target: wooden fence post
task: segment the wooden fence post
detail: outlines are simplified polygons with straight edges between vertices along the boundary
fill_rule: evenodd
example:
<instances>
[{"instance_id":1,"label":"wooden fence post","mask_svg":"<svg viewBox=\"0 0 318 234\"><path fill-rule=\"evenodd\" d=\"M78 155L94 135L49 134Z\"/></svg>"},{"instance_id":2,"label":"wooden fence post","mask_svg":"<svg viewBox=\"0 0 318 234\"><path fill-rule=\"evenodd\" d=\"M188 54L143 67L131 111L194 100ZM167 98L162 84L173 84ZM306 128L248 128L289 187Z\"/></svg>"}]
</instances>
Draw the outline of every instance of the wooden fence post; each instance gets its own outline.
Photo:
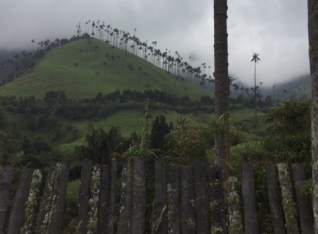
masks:
<instances>
[{"instance_id":1,"label":"wooden fence post","mask_svg":"<svg viewBox=\"0 0 318 234\"><path fill-rule=\"evenodd\" d=\"M206 166L204 162L196 160L193 164L194 174L195 196L195 201L196 223L196 233L199 234L205 234L209 232L209 227L208 198L206 188Z\"/></svg>"},{"instance_id":2,"label":"wooden fence post","mask_svg":"<svg viewBox=\"0 0 318 234\"><path fill-rule=\"evenodd\" d=\"M134 157L133 160L134 165L133 168L133 181L132 196L133 194L132 201L132 209L131 228L131 232L134 234L144 234L145 232L145 222L146 216L145 218L146 210L146 182L145 163L144 158L138 157Z\"/></svg>"},{"instance_id":3,"label":"wooden fence post","mask_svg":"<svg viewBox=\"0 0 318 234\"><path fill-rule=\"evenodd\" d=\"M278 175L276 167L274 164L268 164L266 167L266 175L268 194L271 213L271 216L273 228L275 234L285 234L285 228L284 217L281 198L280 197L280 192L278 180Z\"/></svg>"},{"instance_id":4,"label":"wooden fence post","mask_svg":"<svg viewBox=\"0 0 318 234\"><path fill-rule=\"evenodd\" d=\"M111 160L111 164L110 188L110 195L108 211L108 224L107 228L108 232L106 233L113 234L114 232L114 227L115 209L116 204L117 178L117 161L115 160Z\"/></svg>"},{"instance_id":5,"label":"wooden fence post","mask_svg":"<svg viewBox=\"0 0 318 234\"><path fill-rule=\"evenodd\" d=\"M193 167L191 166L184 166L182 167L181 168L181 213L182 211L181 218L181 224L182 234L194 234L196 225L195 221L194 206L194 197L193 176Z\"/></svg>"},{"instance_id":6,"label":"wooden fence post","mask_svg":"<svg viewBox=\"0 0 318 234\"><path fill-rule=\"evenodd\" d=\"M4 228L6 212L8 203L10 197L10 193L13 177L13 170L14 170L12 166L0 166L0 233L2 233Z\"/></svg>"},{"instance_id":7,"label":"wooden fence post","mask_svg":"<svg viewBox=\"0 0 318 234\"><path fill-rule=\"evenodd\" d=\"M242 166L241 170L242 178L242 194L244 210L244 226L245 234L253 234L258 233L258 227L257 214L256 207L255 186L255 182L254 178L253 167L251 163L243 163Z\"/></svg>"},{"instance_id":8,"label":"wooden fence post","mask_svg":"<svg viewBox=\"0 0 318 234\"><path fill-rule=\"evenodd\" d=\"M44 190L36 225L36 233L42 233L43 231L49 234L55 234L62 233L62 227L64 210L64 206L68 180L69 166L65 163L57 163L56 167L49 173Z\"/></svg>"},{"instance_id":9,"label":"wooden fence post","mask_svg":"<svg viewBox=\"0 0 318 234\"><path fill-rule=\"evenodd\" d=\"M87 233L97 233L98 229L98 225L99 209L98 211L99 206L99 202L101 175L101 166L100 164L96 164L92 166L92 168L90 180L89 194L88 207L88 213L87 228Z\"/></svg>"},{"instance_id":10,"label":"wooden fence post","mask_svg":"<svg viewBox=\"0 0 318 234\"><path fill-rule=\"evenodd\" d=\"M20 233L22 227L24 226L25 216L26 203L28 199L30 190L33 172L35 170L31 169L26 169L21 173L17 189L14 197L14 201L9 219L8 234L13 234ZM37 200L35 195L34 197L36 201ZM31 212L30 216L34 215ZM25 230L24 233L26 233ZM28 218L30 217L25 217ZM32 221L32 216L31 219Z\"/></svg>"},{"instance_id":11,"label":"wooden fence post","mask_svg":"<svg viewBox=\"0 0 318 234\"><path fill-rule=\"evenodd\" d=\"M166 181L167 187L166 185L167 193L167 219L168 223L167 227L168 231L169 234L178 234L180 233L179 210L179 166L177 165L168 165L166 168Z\"/></svg>"},{"instance_id":12,"label":"wooden fence post","mask_svg":"<svg viewBox=\"0 0 318 234\"><path fill-rule=\"evenodd\" d=\"M132 203L132 188L133 164L134 163L130 162L125 165L125 166L122 171L121 191L120 208L118 221L118 225L117 234L131 234L131 225Z\"/></svg>"},{"instance_id":13,"label":"wooden fence post","mask_svg":"<svg viewBox=\"0 0 318 234\"><path fill-rule=\"evenodd\" d=\"M164 163L158 160L155 163L155 196L154 205L152 225L153 233L163 234L167 233L167 218L166 213L167 208L166 201L166 190L165 171L165 167Z\"/></svg>"},{"instance_id":14,"label":"wooden fence post","mask_svg":"<svg viewBox=\"0 0 318 234\"><path fill-rule=\"evenodd\" d=\"M299 217L299 221L302 234L310 234L314 233L314 230L313 225L314 227L313 211L310 199L309 197L304 197L301 192L301 188L304 183L306 182L306 178L304 166L303 164L292 164L293 179L296 199Z\"/></svg>"},{"instance_id":15,"label":"wooden fence post","mask_svg":"<svg viewBox=\"0 0 318 234\"><path fill-rule=\"evenodd\" d=\"M88 206L89 195L90 181L92 166L92 161L90 160L84 160L82 163L82 168L80 181L79 194L79 199L78 218L78 222L77 226L78 230L77 231L81 234L82 234L86 233L87 229Z\"/></svg>"},{"instance_id":16,"label":"wooden fence post","mask_svg":"<svg viewBox=\"0 0 318 234\"><path fill-rule=\"evenodd\" d=\"M228 221L228 233L231 234L242 234L243 232L242 217L240 209L240 198L237 191L237 183L238 181L236 177L229 177L227 187L227 201L228 207L227 205Z\"/></svg>"},{"instance_id":17,"label":"wooden fence post","mask_svg":"<svg viewBox=\"0 0 318 234\"><path fill-rule=\"evenodd\" d=\"M210 220L211 229L211 233L214 234L225 234L226 232L226 224L225 205L223 179L222 168L218 166L210 166L208 169L208 180L209 184L210 206L211 222Z\"/></svg>"},{"instance_id":18,"label":"wooden fence post","mask_svg":"<svg viewBox=\"0 0 318 234\"><path fill-rule=\"evenodd\" d=\"M43 190L43 177L42 172L38 169L37 169L33 171L32 175L31 186L30 184L29 194L28 198L25 204L25 216L24 225L21 231L21 233L28 233L32 234L36 228L37 214L38 216L40 201L41 200L40 196Z\"/></svg>"},{"instance_id":19,"label":"wooden fence post","mask_svg":"<svg viewBox=\"0 0 318 234\"><path fill-rule=\"evenodd\" d=\"M110 169L109 165L102 165L101 170L101 176L100 181L101 181L100 185L99 204L99 208L98 229L98 233L102 234L106 234L107 222L107 213L109 194L109 179Z\"/></svg>"},{"instance_id":20,"label":"wooden fence post","mask_svg":"<svg viewBox=\"0 0 318 234\"><path fill-rule=\"evenodd\" d=\"M282 197L282 201L285 219L285 224L286 232L289 234L299 234L299 229L297 219L297 214L296 205L293 194L290 178L290 174L287 168L287 164L283 163L279 163L277 166L278 172L278 176L280 184Z\"/></svg>"}]
</instances>

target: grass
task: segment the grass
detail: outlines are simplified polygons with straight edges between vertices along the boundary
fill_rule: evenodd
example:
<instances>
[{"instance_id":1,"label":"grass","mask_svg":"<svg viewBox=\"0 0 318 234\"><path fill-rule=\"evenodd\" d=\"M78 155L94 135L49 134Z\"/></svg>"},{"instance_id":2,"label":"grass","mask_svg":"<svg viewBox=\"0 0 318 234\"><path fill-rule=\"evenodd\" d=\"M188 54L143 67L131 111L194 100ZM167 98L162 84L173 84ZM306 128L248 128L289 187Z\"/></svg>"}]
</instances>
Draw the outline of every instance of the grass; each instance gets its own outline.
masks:
<instances>
[{"instance_id":1,"label":"grass","mask_svg":"<svg viewBox=\"0 0 318 234\"><path fill-rule=\"evenodd\" d=\"M71 181L68 182L66 197L67 200L72 201L78 201L79 193L79 186L80 182L78 178L77 180Z\"/></svg>"},{"instance_id":2,"label":"grass","mask_svg":"<svg viewBox=\"0 0 318 234\"><path fill-rule=\"evenodd\" d=\"M232 110L230 116L231 114L231 119L235 122L246 121L251 120L255 118L255 110L248 108L245 108L237 110ZM264 113L263 113L259 111L258 110L257 115L260 118L264 116Z\"/></svg>"},{"instance_id":3,"label":"grass","mask_svg":"<svg viewBox=\"0 0 318 234\"><path fill-rule=\"evenodd\" d=\"M202 95L211 95L211 93L203 90L170 74L141 58L117 48L113 48L109 45L97 40L92 40L90 45L86 39L76 41L72 42L54 49L46 53L45 57L39 61L33 69L7 85L0 87L0 96L11 95L28 97L29 96L34 96L38 99L42 99L47 91L58 91L63 90L68 98L76 99L89 98L95 97L98 92L105 94L113 92L117 89L122 90L128 89L144 91L149 83L149 89L163 90L172 93L177 93L179 97L187 94L191 100L199 100ZM56 142L52 142L52 133L45 131L31 132L26 126L27 124L22 115L8 113L4 111L6 122L8 123L3 130L7 132L12 132L16 131L17 134L12 136L22 139L25 134L31 139L40 134L45 140L58 149L64 155L72 155L75 146L85 144L84 138L87 131L87 121L68 121L60 119L62 125L68 124L73 126L73 128L78 130L78 139L70 143L70 137L64 136ZM116 112L107 118L91 121L97 127L101 126L106 132L113 126L118 127L125 138L129 137L131 133L135 132L139 135L145 126L144 109L140 107L140 110L128 110ZM161 114L165 115L167 124L171 121L175 126L179 116L176 112L165 109L167 107L163 105L161 110L154 110L150 113L152 117L148 120L148 133L150 134L152 123L156 116ZM254 115L254 110L246 109L231 111L231 119L235 122L246 122L250 128ZM210 121L212 114L198 112L192 114L204 121ZM134 68L134 72L128 69L128 65ZM259 111L258 116L263 115ZM20 147L22 142L18 142Z\"/></svg>"},{"instance_id":4,"label":"grass","mask_svg":"<svg viewBox=\"0 0 318 234\"><path fill-rule=\"evenodd\" d=\"M164 90L170 93L178 93L179 96L189 95L191 100L199 100L202 95L211 95L211 93L203 90L186 81L182 81L176 76L172 75L141 58L117 48L113 48L109 45L97 40L92 40L90 45L86 39L82 39L51 50L45 56L30 72L0 88L0 96L12 95L19 96L34 96L38 99L44 97L46 92L63 90L69 98L77 99L94 97L99 92L105 94L113 92L117 89L122 90L128 89L144 91L146 84L150 85L150 89ZM134 68L133 72L128 69L129 65Z\"/></svg>"},{"instance_id":5,"label":"grass","mask_svg":"<svg viewBox=\"0 0 318 234\"><path fill-rule=\"evenodd\" d=\"M129 138L132 133L135 132L140 135L145 125L147 124L142 122L145 120L143 111L124 110L116 113L107 118L99 120L91 121L95 127L102 127L105 131L109 131L112 126L118 127L125 138ZM72 155L75 146L86 145L85 138L87 131L87 121L72 121L74 122L69 122L73 127L79 131L81 138L73 142L69 143L62 144L58 146L59 151L64 155ZM152 122L156 116L163 114L166 118L168 125L171 121L175 127L176 125L178 114L173 111L157 110L152 112L151 113L152 117L148 121L148 133L150 134L152 126Z\"/></svg>"}]
</instances>

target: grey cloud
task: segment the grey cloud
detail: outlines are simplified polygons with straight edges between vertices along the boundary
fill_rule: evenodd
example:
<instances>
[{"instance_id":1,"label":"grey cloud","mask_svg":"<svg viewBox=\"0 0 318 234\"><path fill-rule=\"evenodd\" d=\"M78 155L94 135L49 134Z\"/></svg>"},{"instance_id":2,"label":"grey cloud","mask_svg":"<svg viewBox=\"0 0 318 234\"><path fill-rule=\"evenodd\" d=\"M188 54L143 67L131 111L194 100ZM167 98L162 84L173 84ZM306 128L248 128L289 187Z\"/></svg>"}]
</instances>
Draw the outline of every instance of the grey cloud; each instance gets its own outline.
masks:
<instances>
[{"instance_id":1,"label":"grey cloud","mask_svg":"<svg viewBox=\"0 0 318 234\"><path fill-rule=\"evenodd\" d=\"M143 41L148 40L148 45L153 41L157 41L157 47L163 51L167 48L173 52L178 51L186 61L193 52L198 59L194 65L199 65L204 62L213 67L213 40L214 35L213 28L213 1L203 0L196 1L190 0L161 0L157 1L145 0L135 0L131 1L121 0L44 0L0 0L0 48L31 48L31 40L35 38L36 41L59 38L68 38L76 34L76 25L81 22L83 31L86 20L100 20L118 29L134 33L134 28L138 29L136 35ZM306 1L296 0L269 0L265 1L245 0L228 0L229 9L228 14L229 52L229 70L237 76L241 81L253 83L253 65L250 61L253 52L260 53L261 60L258 66L259 77L269 84L295 76L309 71L307 29L307 10Z\"/></svg>"}]
</instances>

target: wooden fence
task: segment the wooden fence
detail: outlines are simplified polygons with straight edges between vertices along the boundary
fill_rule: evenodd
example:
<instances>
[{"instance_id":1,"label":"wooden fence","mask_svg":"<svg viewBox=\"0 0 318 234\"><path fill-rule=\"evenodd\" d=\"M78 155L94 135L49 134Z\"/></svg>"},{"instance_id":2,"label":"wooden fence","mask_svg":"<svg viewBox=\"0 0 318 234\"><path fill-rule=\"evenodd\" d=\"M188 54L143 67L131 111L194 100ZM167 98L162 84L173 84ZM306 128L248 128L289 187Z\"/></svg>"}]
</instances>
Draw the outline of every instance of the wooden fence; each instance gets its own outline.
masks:
<instances>
[{"instance_id":1,"label":"wooden fence","mask_svg":"<svg viewBox=\"0 0 318 234\"><path fill-rule=\"evenodd\" d=\"M239 233L254 234L259 233L255 192L255 185L253 167L248 163L243 163L240 181L233 177L228 178L226 198L224 195L224 186L221 168L214 166L206 166L203 162L195 161L192 166L167 165L159 161L155 161L155 184L154 199L152 208L151 229L148 233L198 234L215 233ZM79 190L77 229L77 233L103 233L134 234L145 233L146 219L146 168L144 158L133 158L130 163L124 165L118 177L118 164L116 160L111 161L111 165L94 165L88 160L83 162ZM20 233L50 233L58 234L63 232L63 216L69 173L69 166L63 163L59 163L47 173L45 187L41 170L25 169L21 174L17 184L13 184L14 170L11 166L0 166L0 227L1 233L15 234ZM290 172L285 164L269 164L266 168L266 178L273 232L278 234L313 233L313 219L311 201L302 197L301 186L306 181L304 167L300 164L293 164Z\"/></svg>"}]
</instances>

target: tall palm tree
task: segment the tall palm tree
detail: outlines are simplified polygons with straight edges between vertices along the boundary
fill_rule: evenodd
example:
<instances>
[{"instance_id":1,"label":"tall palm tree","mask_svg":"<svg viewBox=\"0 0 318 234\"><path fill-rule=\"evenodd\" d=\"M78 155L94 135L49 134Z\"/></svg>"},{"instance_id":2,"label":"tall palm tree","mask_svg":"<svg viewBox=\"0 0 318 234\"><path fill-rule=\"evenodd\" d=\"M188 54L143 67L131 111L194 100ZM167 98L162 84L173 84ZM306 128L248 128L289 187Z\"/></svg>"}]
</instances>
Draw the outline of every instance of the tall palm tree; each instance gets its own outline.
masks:
<instances>
[{"instance_id":1,"label":"tall palm tree","mask_svg":"<svg viewBox=\"0 0 318 234\"><path fill-rule=\"evenodd\" d=\"M216 164L222 166L224 170L226 165L228 165L230 159L229 156L228 130L229 120L229 84L230 82L228 74L228 54L227 13L227 0L214 0L214 53L215 73L215 89L214 93L215 99L215 115L219 120L223 122L226 130L222 136L220 135L216 137L215 142L216 159L215 162Z\"/></svg>"},{"instance_id":2,"label":"tall palm tree","mask_svg":"<svg viewBox=\"0 0 318 234\"><path fill-rule=\"evenodd\" d=\"M91 33L92 37L93 39L95 34L95 32L94 34L95 22L93 20L91 27L92 25L92 35Z\"/></svg>"},{"instance_id":3,"label":"tall palm tree","mask_svg":"<svg viewBox=\"0 0 318 234\"><path fill-rule=\"evenodd\" d=\"M318 1L314 0L308 0L308 23L309 45L310 73L311 75L311 89L312 103L311 118L311 122L312 156L312 177L313 195L312 197L313 201L314 227L314 233L318 234L318 107L318 65L318 46L317 48L318 40L318 26L317 28L318 20L317 13L318 5Z\"/></svg>"},{"instance_id":4,"label":"tall palm tree","mask_svg":"<svg viewBox=\"0 0 318 234\"><path fill-rule=\"evenodd\" d=\"M35 40L33 38L31 42L32 44L32 54L33 52L33 45L35 42Z\"/></svg>"},{"instance_id":5,"label":"tall palm tree","mask_svg":"<svg viewBox=\"0 0 318 234\"><path fill-rule=\"evenodd\" d=\"M256 64L257 64L259 60L260 62L259 54L253 52L252 58L251 62L254 62L254 90L254 100L255 116L255 128L257 128L257 110L256 93L256 89L257 91L256 86Z\"/></svg>"}]
</instances>

